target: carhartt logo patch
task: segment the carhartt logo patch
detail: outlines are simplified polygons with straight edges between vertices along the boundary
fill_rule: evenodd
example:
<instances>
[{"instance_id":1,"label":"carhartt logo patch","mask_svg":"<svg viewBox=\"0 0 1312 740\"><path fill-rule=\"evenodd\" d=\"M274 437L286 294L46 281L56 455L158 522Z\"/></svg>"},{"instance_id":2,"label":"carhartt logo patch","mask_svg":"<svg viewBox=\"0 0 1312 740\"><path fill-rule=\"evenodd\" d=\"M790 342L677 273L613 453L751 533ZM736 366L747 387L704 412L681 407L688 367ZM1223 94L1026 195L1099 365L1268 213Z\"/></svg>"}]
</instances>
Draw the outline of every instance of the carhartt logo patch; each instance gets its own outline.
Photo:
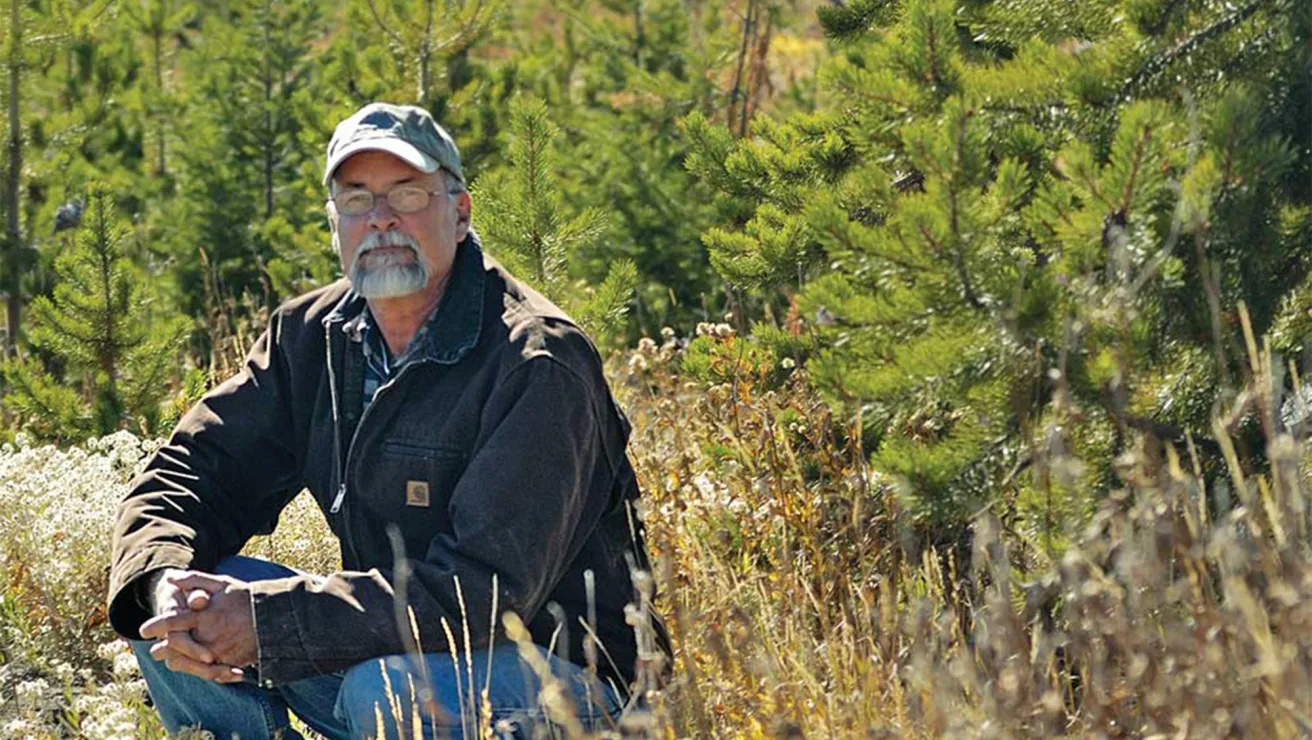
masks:
<instances>
[{"instance_id":1,"label":"carhartt logo patch","mask_svg":"<svg viewBox=\"0 0 1312 740\"><path fill-rule=\"evenodd\" d=\"M425 481L419 481L409 480L406 484L406 503L408 506L423 507L430 507L430 496L428 483Z\"/></svg>"}]
</instances>

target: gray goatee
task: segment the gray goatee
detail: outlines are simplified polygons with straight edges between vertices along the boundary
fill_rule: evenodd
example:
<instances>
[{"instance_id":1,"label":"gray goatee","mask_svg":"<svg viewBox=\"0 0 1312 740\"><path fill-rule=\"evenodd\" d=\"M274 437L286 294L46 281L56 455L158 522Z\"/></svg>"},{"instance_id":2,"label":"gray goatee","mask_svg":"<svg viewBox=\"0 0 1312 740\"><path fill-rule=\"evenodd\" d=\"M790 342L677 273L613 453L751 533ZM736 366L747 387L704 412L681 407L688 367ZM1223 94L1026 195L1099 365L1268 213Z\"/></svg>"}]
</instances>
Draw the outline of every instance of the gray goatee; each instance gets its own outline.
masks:
<instances>
[{"instance_id":1,"label":"gray goatee","mask_svg":"<svg viewBox=\"0 0 1312 740\"><path fill-rule=\"evenodd\" d=\"M348 272L348 277L354 289L363 297L368 299L401 297L417 292L426 285L429 277L427 268L419 257L419 245L413 238L399 231L376 232L370 231L357 248ZM382 247L406 247L410 256L391 252L374 254L366 259L362 259L371 252Z\"/></svg>"}]
</instances>

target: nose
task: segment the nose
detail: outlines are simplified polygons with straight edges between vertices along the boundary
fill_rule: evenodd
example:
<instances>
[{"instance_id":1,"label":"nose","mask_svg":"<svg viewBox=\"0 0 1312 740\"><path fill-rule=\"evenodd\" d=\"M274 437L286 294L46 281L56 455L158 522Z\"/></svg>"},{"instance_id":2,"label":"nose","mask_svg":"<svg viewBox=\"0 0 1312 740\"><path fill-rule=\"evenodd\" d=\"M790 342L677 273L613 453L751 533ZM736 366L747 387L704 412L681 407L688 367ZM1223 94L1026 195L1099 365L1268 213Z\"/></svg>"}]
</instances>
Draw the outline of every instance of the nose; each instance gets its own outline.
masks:
<instances>
[{"instance_id":1,"label":"nose","mask_svg":"<svg viewBox=\"0 0 1312 740\"><path fill-rule=\"evenodd\" d=\"M395 226L398 222L396 214L392 209L386 198L375 196L374 208L368 212L368 224L371 228L384 232Z\"/></svg>"}]
</instances>

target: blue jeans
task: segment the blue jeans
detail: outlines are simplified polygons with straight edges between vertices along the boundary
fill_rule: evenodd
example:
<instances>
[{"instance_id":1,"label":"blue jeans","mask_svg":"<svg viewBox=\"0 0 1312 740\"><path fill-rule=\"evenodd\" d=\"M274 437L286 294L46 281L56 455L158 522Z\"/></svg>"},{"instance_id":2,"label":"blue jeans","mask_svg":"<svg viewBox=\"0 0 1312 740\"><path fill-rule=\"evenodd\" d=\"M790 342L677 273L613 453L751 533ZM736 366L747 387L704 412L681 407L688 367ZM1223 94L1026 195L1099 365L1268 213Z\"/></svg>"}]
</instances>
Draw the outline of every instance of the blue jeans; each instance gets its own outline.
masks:
<instances>
[{"instance_id":1,"label":"blue jeans","mask_svg":"<svg viewBox=\"0 0 1312 740\"><path fill-rule=\"evenodd\" d=\"M300 738L289 725L289 710L315 731L331 739L369 737L414 738L412 696L421 689L420 672L407 655L395 655L367 661L340 673L307 678L267 689L250 682L221 684L169 669L149 655L150 641L131 642L156 709L171 735L189 727L201 727L219 737L252 740ZM419 715L425 738L475 736L475 720L468 707L480 705L478 696L490 676L489 695L494 733L497 738L528 738L549 725L538 701L541 686L534 672L522 661L514 644L501 644L491 650L491 666L487 649L473 651L473 697L463 655L457 670L448 652L424 655L438 713L421 701ZM577 716L586 729L605 729L622 707L610 687L589 686L584 669L539 649L557 677L572 690ZM221 562L215 572L248 582L296 575L294 570L268 561L236 555ZM380 716L385 732L381 737L377 731Z\"/></svg>"}]
</instances>

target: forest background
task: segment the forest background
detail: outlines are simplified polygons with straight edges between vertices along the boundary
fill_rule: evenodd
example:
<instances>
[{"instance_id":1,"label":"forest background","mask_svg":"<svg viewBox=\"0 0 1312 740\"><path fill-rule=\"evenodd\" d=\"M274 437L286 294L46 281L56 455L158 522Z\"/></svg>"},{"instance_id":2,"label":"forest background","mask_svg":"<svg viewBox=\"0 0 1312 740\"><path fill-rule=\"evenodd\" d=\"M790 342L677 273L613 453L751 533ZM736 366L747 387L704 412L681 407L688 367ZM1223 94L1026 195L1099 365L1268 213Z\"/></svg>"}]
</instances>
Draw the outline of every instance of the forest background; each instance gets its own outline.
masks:
<instances>
[{"instance_id":1,"label":"forest background","mask_svg":"<svg viewBox=\"0 0 1312 740\"><path fill-rule=\"evenodd\" d=\"M3 122L0 277L5 309L0 400L0 735L159 736L133 666L103 620L109 519L133 472L198 395L235 372L274 306L339 274L323 211L322 153L336 121L378 99L425 105L458 141L475 200L474 222L490 252L578 317L608 356L609 377L636 427L631 449L644 486L655 572L636 576L638 601L654 586L677 639L671 686L639 686L649 703L625 716L625 734L708 737L1077 736L1299 737L1312 732L1312 499L1308 495L1308 394L1300 381L1312 352L1312 8L1296 0L829 0L7 0L0 15ZM248 551L322 571L338 567L322 518L303 497Z\"/></svg>"}]
</instances>

